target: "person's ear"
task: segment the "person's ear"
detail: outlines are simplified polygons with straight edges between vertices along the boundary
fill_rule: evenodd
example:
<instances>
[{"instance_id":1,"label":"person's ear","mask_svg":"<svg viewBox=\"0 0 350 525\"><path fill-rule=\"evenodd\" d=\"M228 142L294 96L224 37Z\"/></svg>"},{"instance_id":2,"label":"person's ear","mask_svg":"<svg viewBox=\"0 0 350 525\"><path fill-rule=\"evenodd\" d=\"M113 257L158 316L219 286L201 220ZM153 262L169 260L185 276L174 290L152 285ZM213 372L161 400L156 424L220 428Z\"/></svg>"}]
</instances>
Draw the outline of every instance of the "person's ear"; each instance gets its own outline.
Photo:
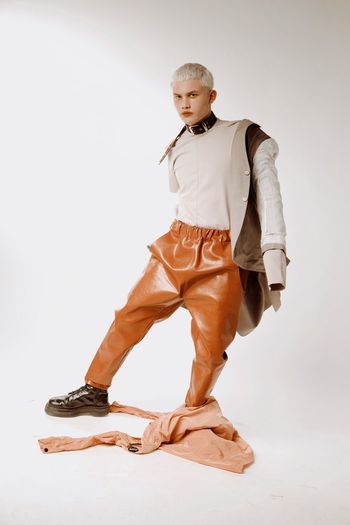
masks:
<instances>
[{"instance_id":1,"label":"person's ear","mask_svg":"<svg viewBox=\"0 0 350 525\"><path fill-rule=\"evenodd\" d=\"M211 89L210 96L210 103L214 102L214 99L215 101L217 95L217 91L213 89L212 91Z\"/></svg>"}]
</instances>

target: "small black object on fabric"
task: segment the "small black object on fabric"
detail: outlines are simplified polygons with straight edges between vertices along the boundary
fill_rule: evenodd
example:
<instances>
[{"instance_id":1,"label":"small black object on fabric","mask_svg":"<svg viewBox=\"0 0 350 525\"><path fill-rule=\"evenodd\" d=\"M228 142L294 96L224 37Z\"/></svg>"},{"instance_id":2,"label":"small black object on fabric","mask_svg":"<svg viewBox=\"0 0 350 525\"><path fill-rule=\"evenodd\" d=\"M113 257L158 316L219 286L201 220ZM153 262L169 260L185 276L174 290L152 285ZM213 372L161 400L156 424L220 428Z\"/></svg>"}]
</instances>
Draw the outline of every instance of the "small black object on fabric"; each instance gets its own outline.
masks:
<instances>
[{"instance_id":1,"label":"small black object on fabric","mask_svg":"<svg viewBox=\"0 0 350 525\"><path fill-rule=\"evenodd\" d=\"M133 452L137 452L140 450L132 444L128 447L128 451Z\"/></svg>"}]
</instances>

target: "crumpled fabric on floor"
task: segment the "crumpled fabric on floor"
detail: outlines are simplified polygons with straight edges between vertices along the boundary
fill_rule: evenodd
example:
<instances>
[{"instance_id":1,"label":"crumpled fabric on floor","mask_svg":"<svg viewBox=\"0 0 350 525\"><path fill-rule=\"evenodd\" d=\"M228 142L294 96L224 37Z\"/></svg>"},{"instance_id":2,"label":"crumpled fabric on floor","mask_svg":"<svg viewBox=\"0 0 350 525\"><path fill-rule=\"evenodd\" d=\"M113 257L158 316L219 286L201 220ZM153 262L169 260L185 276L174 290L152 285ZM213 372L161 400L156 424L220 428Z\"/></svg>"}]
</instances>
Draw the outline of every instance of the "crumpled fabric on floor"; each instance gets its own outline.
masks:
<instances>
[{"instance_id":1,"label":"crumpled fabric on floor","mask_svg":"<svg viewBox=\"0 0 350 525\"><path fill-rule=\"evenodd\" d=\"M110 406L110 411L125 413L153 420L145 429L142 437L136 437L120 431L114 431L83 437L74 438L66 436L53 436L37 440L43 453L48 453L85 449L89 447L103 444L108 445L116 445L130 452L142 454L160 450L206 465L238 473L242 473L247 466L254 462L254 455L251 447L239 434L230 421L224 417L217 400L211 395L206 403L197 407L188 407L183 404L172 412L154 412L131 406L118 404L115 400Z\"/></svg>"}]
</instances>

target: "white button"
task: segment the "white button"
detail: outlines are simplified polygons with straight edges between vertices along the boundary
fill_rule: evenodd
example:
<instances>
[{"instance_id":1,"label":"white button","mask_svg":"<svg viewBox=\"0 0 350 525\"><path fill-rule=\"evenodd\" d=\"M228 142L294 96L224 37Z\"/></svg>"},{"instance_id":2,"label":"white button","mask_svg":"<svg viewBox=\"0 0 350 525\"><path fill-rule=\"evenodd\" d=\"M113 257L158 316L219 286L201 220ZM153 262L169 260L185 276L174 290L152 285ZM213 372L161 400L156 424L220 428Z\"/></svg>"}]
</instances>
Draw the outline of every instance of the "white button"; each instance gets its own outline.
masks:
<instances>
[{"instance_id":1,"label":"white button","mask_svg":"<svg viewBox=\"0 0 350 525\"><path fill-rule=\"evenodd\" d=\"M247 201L248 199L248 197L243 197L243 201Z\"/></svg>"},{"instance_id":2,"label":"white button","mask_svg":"<svg viewBox=\"0 0 350 525\"><path fill-rule=\"evenodd\" d=\"M250 171L249 170L245 170L244 173L245 175L249 175Z\"/></svg>"}]
</instances>

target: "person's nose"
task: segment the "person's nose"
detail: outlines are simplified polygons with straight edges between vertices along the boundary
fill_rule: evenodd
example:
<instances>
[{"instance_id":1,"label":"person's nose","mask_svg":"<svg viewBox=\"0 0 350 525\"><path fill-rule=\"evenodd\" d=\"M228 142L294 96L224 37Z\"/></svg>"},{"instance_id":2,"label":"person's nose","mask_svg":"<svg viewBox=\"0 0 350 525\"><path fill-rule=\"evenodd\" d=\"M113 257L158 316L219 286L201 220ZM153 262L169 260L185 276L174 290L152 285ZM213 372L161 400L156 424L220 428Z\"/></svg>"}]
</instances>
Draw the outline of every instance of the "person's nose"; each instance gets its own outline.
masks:
<instances>
[{"instance_id":1,"label":"person's nose","mask_svg":"<svg viewBox=\"0 0 350 525\"><path fill-rule=\"evenodd\" d=\"M189 109L190 105L189 103L189 99L185 97L184 98L182 102L181 108L182 110L187 109Z\"/></svg>"}]
</instances>

